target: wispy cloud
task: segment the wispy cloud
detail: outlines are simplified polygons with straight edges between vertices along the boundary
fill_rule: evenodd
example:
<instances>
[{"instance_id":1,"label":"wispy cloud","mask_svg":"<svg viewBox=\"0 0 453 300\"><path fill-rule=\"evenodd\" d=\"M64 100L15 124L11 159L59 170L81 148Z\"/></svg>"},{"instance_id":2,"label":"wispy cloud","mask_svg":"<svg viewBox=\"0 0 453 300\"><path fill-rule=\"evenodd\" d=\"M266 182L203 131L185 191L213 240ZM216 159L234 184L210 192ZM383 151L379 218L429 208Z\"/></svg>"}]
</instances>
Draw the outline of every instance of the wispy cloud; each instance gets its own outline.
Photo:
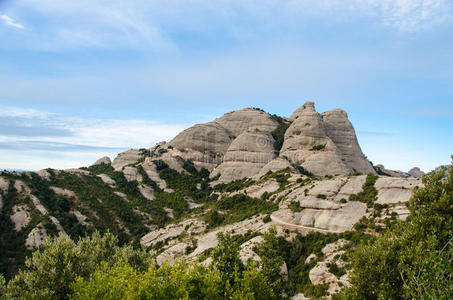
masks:
<instances>
[{"instance_id":1,"label":"wispy cloud","mask_svg":"<svg viewBox=\"0 0 453 300\"><path fill-rule=\"evenodd\" d=\"M4 153L0 160L0 168L29 168L20 160L15 161L11 158L20 155L29 155L29 153L35 153L43 163L38 168L52 167L59 168L80 163L80 155L92 159L106 155L115 155L122 150L133 148L147 148L162 140L169 140L187 126L187 124L166 124L143 120L130 120L83 118L34 110L0 106L0 120L5 120L12 125L0 127L0 150ZM66 162L55 162L53 157L61 155L65 153ZM92 162L84 160L83 166ZM37 164L33 163L35 169Z\"/></svg>"},{"instance_id":2,"label":"wispy cloud","mask_svg":"<svg viewBox=\"0 0 453 300\"><path fill-rule=\"evenodd\" d=\"M24 29L24 26L22 24L18 23L15 21L10 17L8 15L2 14L1 16L0 14L0 19L8 26L13 27L19 29Z\"/></svg>"}]
</instances>

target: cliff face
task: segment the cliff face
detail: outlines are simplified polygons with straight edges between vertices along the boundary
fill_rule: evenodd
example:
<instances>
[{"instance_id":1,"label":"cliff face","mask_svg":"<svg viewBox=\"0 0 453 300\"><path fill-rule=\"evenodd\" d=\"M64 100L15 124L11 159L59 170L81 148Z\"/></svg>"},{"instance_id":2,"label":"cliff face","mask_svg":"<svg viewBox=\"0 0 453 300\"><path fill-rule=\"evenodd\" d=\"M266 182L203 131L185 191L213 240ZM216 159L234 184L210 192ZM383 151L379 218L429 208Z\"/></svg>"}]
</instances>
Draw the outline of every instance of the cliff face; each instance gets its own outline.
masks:
<instances>
[{"instance_id":1,"label":"cliff face","mask_svg":"<svg viewBox=\"0 0 453 300\"><path fill-rule=\"evenodd\" d=\"M288 158L292 162L300 165L315 175L320 176L342 174L347 174L357 172L366 174L375 172L372 166L366 159L362 152L358 143L354 129L346 114L343 110L337 109L320 114L316 112L313 102L307 102L300 108L295 111L291 117L293 122L286 132L285 137L280 156Z\"/></svg>"},{"instance_id":2,"label":"cliff face","mask_svg":"<svg viewBox=\"0 0 453 300\"><path fill-rule=\"evenodd\" d=\"M308 171L318 176L342 174L348 174L356 172L365 174L376 173L363 154L358 143L354 129L347 116L343 110L337 109L320 114L316 112L313 102L307 102L293 113L289 120L293 122L284 135L284 142L278 160L274 150L275 141L271 133L279 124L276 118L260 110L251 108L230 112L212 122L196 125L185 130L175 137L168 145L170 150L176 149L182 158L192 160L196 166L206 168L212 172L212 177L220 175L220 182L226 182L247 177L252 177L262 173L264 165L271 164L274 171L280 166L284 168L292 164L300 165ZM290 163L282 163L282 158Z\"/></svg>"}]
</instances>

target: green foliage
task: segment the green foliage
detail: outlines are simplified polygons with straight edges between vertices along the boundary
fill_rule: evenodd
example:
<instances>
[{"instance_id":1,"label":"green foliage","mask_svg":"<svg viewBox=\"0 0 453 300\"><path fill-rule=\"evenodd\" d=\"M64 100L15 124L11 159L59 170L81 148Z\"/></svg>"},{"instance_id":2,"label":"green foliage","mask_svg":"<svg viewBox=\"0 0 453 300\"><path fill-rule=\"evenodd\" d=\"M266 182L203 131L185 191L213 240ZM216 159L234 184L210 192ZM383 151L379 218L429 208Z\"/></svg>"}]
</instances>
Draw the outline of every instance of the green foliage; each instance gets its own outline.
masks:
<instances>
[{"instance_id":1,"label":"green foliage","mask_svg":"<svg viewBox=\"0 0 453 300\"><path fill-rule=\"evenodd\" d=\"M300 206L300 202L298 201L291 201L289 205L290 210L294 212L299 212L303 210L304 209Z\"/></svg>"},{"instance_id":2,"label":"green foliage","mask_svg":"<svg viewBox=\"0 0 453 300\"><path fill-rule=\"evenodd\" d=\"M266 215L263 219L263 222L266 223L273 221L272 220L270 214Z\"/></svg>"},{"instance_id":3,"label":"green foliage","mask_svg":"<svg viewBox=\"0 0 453 300\"><path fill-rule=\"evenodd\" d=\"M327 198L326 195L322 194L318 194L316 197L319 199L326 199Z\"/></svg>"},{"instance_id":4,"label":"green foliage","mask_svg":"<svg viewBox=\"0 0 453 300\"><path fill-rule=\"evenodd\" d=\"M365 182L363 186L363 190L359 193L350 195L349 200L352 201L359 201L365 203L367 203L370 207L373 203L377 198L377 191L375 187L374 188L375 183L378 178L379 177L373 174L369 174L367 177Z\"/></svg>"},{"instance_id":5,"label":"green foliage","mask_svg":"<svg viewBox=\"0 0 453 300\"><path fill-rule=\"evenodd\" d=\"M279 242L276 237L277 233L275 227L271 227L267 233L263 235L264 240L259 246L257 252L261 259L261 270L263 274L267 280L267 284L276 295L280 295L283 294L284 288L284 282L281 273L281 267L285 262L283 258L279 253L280 249Z\"/></svg>"},{"instance_id":6,"label":"green foliage","mask_svg":"<svg viewBox=\"0 0 453 300\"><path fill-rule=\"evenodd\" d=\"M275 115L272 115L273 119L277 121L278 125L271 133L274 139L274 148L277 155L280 151L282 147L284 141L284 137L286 130L290 127L291 123L280 117Z\"/></svg>"},{"instance_id":7,"label":"green foliage","mask_svg":"<svg viewBox=\"0 0 453 300\"><path fill-rule=\"evenodd\" d=\"M74 292L72 299L183 299L221 299L223 295L221 285L221 279L219 271L215 270L209 271L202 267L194 265L188 265L182 261L176 263L172 266L165 264L159 269L152 266L145 272L138 272L128 265L122 265L110 267L104 265L97 271L93 275L89 280L81 278L78 279L73 286Z\"/></svg>"},{"instance_id":8,"label":"green foliage","mask_svg":"<svg viewBox=\"0 0 453 300\"><path fill-rule=\"evenodd\" d=\"M324 144L319 144L321 145L317 145L313 146L311 150L314 151L318 151L322 150L326 148L326 145Z\"/></svg>"},{"instance_id":9,"label":"green foliage","mask_svg":"<svg viewBox=\"0 0 453 300\"><path fill-rule=\"evenodd\" d=\"M221 183L214 186L213 189L215 191L222 192L226 192L230 193L238 191L248 187L254 184L256 182L248 178L242 178L244 179L235 180L228 183Z\"/></svg>"},{"instance_id":10,"label":"green foliage","mask_svg":"<svg viewBox=\"0 0 453 300\"><path fill-rule=\"evenodd\" d=\"M450 174L446 179L443 172L425 176L423 180L425 187L416 190L409 204L411 215L407 222L398 222L374 241L362 244L354 254L352 263L353 271L350 277L352 287L343 295L350 299L449 299L453 296L453 268L451 263L453 256L453 178Z\"/></svg>"},{"instance_id":11,"label":"green foliage","mask_svg":"<svg viewBox=\"0 0 453 300\"><path fill-rule=\"evenodd\" d=\"M346 272L344 268L340 268L335 262L331 262L327 264L327 266L330 272L339 278L345 274L346 274Z\"/></svg>"},{"instance_id":12,"label":"green foliage","mask_svg":"<svg viewBox=\"0 0 453 300\"><path fill-rule=\"evenodd\" d=\"M0 299L3 299L7 291L6 286L6 281L2 274L0 274Z\"/></svg>"},{"instance_id":13,"label":"green foliage","mask_svg":"<svg viewBox=\"0 0 453 300\"><path fill-rule=\"evenodd\" d=\"M42 245L41 249L34 252L32 257L26 259L25 268L20 270L18 274L8 283L7 292L9 297L18 298L48 299L53 298L65 299L71 292L71 284L78 277L87 279L95 272L102 262L108 266L127 263L137 270L144 270L148 267L150 262L147 253L139 250L135 250L130 246L119 247L117 238L108 233L103 236L96 232L92 237L87 237L80 240L76 244L66 237L62 236L53 241L48 240Z\"/></svg>"},{"instance_id":14,"label":"green foliage","mask_svg":"<svg viewBox=\"0 0 453 300\"><path fill-rule=\"evenodd\" d=\"M94 165L87 168L86 169L92 173L96 175L101 174L106 174L110 173L114 171L114 168L109 164L102 163L100 164Z\"/></svg>"},{"instance_id":15,"label":"green foliage","mask_svg":"<svg viewBox=\"0 0 453 300\"><path fill-rule=\"evenodd\" d=\"M263 214L269 214L278 209L278 205L272 202L256 198L252 198L243 194L236 194L232 196L222 198L215 203L212 209L205 217L205 219L212 227L241 221L247 218L260 213ZM225 214L218 214L219 210L228 212Z\"/></svg>"},{"instance_id":16,"label":"green foliage","mask_svg":"<svg viewBox=\"0 0 453 300\"><path fill-rule=\"evenodd\" d=\"M292 164L292 165L299 173L308 177L314 177L314 174L310 172L301 166L296 164Z\"/></svg>"}]
</instances>

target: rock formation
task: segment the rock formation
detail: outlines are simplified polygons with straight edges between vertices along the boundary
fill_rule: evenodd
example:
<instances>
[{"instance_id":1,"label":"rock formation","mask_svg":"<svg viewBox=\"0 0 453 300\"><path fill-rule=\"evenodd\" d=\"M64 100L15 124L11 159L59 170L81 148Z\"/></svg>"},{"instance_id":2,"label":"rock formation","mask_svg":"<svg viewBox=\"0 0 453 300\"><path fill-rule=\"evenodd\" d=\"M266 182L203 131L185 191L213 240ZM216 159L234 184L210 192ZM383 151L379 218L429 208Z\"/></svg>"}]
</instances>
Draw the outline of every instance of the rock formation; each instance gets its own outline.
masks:
<instances>
[{"instance_id":1,"label":"rock formation","mask_svg":"<svg viewBox=\"0 0 453 300\"><path fill-rule=\"evenodd\" d=\"M294 163L300 165L309 171L318 176L341 174L345 174L357 172L366 174L375 172L371 165L365 158L358 144L355 132L344 111L337 109L321 114L316 112L313 102L307 102L300 108L295 111L291 117L293 122L286 132L284 142L280 153L280 157L285 157Z\"/></svg>"},{"instance_id":2,"label":"rock formation","mask_svg":"<svg viewBox=\"0 0 453 300\"><path fill-rule=\"evenodd\" d=\"M420 168L416 167L412 168L412 169L408 171L408 174L415 178L420 178L424 176L425 176L425 172L421 171Z\"/></svg>"},{"instance_id":3,"label":"rock formation","mask_svg":"<svg viewBox=\"0 0 453 300\"><path fill-rule=\"evenodd\" d=\"M211 177L214 177L220 174L219 181L226 182L247 177L251 177L257 174L267 164L275 157L274 148L274 140L271 134L267 132L262 132L257 128L252 128L240 134L231 144L226 152L222 163L212 171Z\"/></svg>"},{"instance_id":4,"label":"rock formation","mask_svg":"<svg viewBox=\"0 0 453 300\"><path fill-rule=\"evenodd\" d=\"M279 125L277 121L273 120L270 115L260 110L248 108L237 111L230 112L212 122L196 125L185 130L176 136L168 145L182 152L183 158L192 160L196 166L201 166L205 167L210 171L223 162L226 154L234 140L250 129L257 130L263 134L268 134ZM244 141L249 144L257 141L245 141L244 135L239 141ZM237 142L234 147L245 148Z\"/></svg>"},{"instance_id":5,"label":"rock formation","mask_svg":"<svg viewBox=\"0 0 453 300\"><path fill-rule=\"evenodd\" d=\"M107 156L105 156L99 159L93 164L91 165L93 166L102 164L106 164L110 165L112 163L110 158Z\"/></svg>"}]
</instances>

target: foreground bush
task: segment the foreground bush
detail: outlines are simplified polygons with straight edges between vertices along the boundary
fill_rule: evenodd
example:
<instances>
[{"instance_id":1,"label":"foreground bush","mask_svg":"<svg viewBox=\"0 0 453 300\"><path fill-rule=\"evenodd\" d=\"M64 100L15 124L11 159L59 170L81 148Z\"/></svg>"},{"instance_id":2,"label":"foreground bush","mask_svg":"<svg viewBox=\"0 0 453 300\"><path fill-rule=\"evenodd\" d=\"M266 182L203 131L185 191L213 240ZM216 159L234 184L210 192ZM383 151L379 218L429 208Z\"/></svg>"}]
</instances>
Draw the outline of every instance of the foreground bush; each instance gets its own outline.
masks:
<instances>
[{"instance_id":1,"label":"foreground bush","mask_svg":"<svg viewBox=\"0 0 453 300\"><path fill-rule=\"evenodd\" d=\"M452 167L446 180L444 171L426 176L423 180L425 187L415 191L413 196L409 203L410 217L407 222L400 222L387 231L373 242L365 244L358 248L355 254L353 264L353 271L350 276L352 286L344 296L350 299L451 299L453 294L453 169Z\"/></svg>"},{"instance_id":2,"label":"foreground bush","mask_svg":"<svg viewBox=\"0 0 453 300\"><path fill-rule=\"evenodd\" d=\"M31 257L26 259L25 266L8 284L6 296L13 298L46 299L56 298L61 299L67 298L71 291L70 285L78 278L87 278L98 269L102 262L104 267L128 263L133 269L142 270L147 270L150 261L146 252L139 250L135 250L130 246L119 247L117 238L113 235L109 233L102 236L98 233L94 233L92 237L88 237L81 239L75 243L67 237L61 236L55 240L47 240L42 246L40 250L35 251Z\"/></svg>"}]
</instances>

